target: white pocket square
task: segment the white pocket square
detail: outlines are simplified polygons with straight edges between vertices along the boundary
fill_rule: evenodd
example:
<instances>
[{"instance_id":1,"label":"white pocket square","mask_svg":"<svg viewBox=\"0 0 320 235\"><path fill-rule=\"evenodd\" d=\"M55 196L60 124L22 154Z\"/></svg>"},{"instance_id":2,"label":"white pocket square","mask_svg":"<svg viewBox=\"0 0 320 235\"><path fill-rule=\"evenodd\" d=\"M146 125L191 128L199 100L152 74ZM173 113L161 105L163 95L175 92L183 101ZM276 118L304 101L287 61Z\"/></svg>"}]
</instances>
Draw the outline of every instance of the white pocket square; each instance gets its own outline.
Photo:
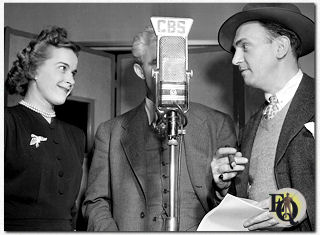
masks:
<instances>
[{"instance_id":1,"label":"white pocket square","mask_svg":"<svg viewBox=\"0 0 320 235\"><path fill-rule=\"evenodd\" d=\"M308 129L312 134L314 138L315 127L315 123L313 122L309 122L303 125L307 128L305 129Z\"/></svg>"}]
</instances>

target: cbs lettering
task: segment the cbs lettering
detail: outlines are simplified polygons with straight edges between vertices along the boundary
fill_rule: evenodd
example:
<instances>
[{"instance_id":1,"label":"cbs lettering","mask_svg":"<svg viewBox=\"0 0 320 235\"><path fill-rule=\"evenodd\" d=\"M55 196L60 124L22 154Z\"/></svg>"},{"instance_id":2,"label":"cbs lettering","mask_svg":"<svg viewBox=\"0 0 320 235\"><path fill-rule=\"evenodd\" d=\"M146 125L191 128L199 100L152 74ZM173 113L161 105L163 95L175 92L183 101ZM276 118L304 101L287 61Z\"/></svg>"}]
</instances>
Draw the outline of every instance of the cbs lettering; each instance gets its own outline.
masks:
<instances>
[{"instance_id":1,"label":"cbs lettering","mask_svg":"<svg viewBox=\"0 0 320 235\"><path fill-rule=\"evenodd\" d=\"M185 32L185 22L183 21L165 20L159 20L157 25L157 29L159 33L175 33L184 34Z\"/></svg>"}]
</instances>

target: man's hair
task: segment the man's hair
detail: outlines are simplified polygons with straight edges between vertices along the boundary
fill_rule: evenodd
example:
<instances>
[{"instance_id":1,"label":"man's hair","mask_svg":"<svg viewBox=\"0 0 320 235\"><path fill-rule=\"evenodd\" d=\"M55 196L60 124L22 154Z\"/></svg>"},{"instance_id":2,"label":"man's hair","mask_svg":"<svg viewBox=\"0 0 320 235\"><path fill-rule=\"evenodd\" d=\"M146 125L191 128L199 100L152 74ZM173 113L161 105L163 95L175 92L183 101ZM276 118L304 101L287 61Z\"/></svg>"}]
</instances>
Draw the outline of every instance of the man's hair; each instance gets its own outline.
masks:
<instances>
[{"instance_id":1,"label":"man's hair","mask_svg":"<svg viewBox=\"0 0 320 235\"><path fill-rule=\"evenodd\" d=\"M298 35L293 31L285 27L280 24L272 22L268 22L260 21L261 25L266 28L272 38L275 38L279 36L285 36L289 38L293 54L298 58L300 57L302 49L301 46L301 41Z\"/></svg>"},{"instance_id":2,"label":"man's hair","mask_svg":"<svg viewBox=\"0 0 320 235\"><path fill-rule=\"evenodd\" d=\"M150 44L156 41L156 36L152 26L148 26L143 30L145 31L141 32L134 37L132 47L132 55L134 56L135 62L141 65L142 65L143 61L143 56L145 53L145 51Z\"/></svg>"}]
</instances>

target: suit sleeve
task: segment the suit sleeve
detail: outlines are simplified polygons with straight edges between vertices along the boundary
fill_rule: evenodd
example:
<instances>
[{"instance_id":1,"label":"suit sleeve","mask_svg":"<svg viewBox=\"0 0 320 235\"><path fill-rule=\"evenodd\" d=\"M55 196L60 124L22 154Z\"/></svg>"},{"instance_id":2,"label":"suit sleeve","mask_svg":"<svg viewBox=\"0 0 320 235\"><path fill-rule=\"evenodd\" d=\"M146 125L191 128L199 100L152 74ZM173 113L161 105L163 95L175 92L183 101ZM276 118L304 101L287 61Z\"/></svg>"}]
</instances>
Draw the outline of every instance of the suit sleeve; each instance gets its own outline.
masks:
<instances>
[{"instance_id":1,"label":"suit sleeve","mask_svg":"<svg viewBox=\"0 0 320 235\"><path fill-rule=\"evenodd\" d=\"M87 231L117 231L118 229L116 224L112 216L112 199L110 185L110 177L109 154L110 129L110 125L106 124L101 124L98 129L95 139L95 145L93 157L88 177L88 182L87 189L85 194L85 198L82 209L84 217L88 219L88 224Z\"/></svg>"}]
</instances>

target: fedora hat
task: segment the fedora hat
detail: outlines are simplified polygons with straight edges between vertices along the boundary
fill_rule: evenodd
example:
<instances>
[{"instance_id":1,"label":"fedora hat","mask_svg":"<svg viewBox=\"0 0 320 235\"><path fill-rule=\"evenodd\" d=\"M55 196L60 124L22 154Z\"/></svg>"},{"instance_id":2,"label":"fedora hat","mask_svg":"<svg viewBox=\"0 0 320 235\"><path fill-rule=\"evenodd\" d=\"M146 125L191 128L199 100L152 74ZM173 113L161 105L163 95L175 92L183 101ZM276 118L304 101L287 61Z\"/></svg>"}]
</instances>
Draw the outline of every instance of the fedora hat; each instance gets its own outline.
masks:
<instances>
[{"instance_id":1,"label":"fedora hat","mask_svg":"<svg viewBox=\"0 0 320 235\"><path fill-rule=\"evenodd\" d=\"M259 20L266 21L270 21L281 25L295 32L299 37L301 41L301 47L302 51L300 56L303 56L313 51L315 42L315 29L314 22L310 19L302 14L300 10L294 4L286 3L249 3L244 6L241 12L235 14L226 20L222 25L219 30L218 36L218 40L221 47L226 51L231 53L233 41L237 28L242 24L249 21Z\"/></svg>"}]
</instances>

